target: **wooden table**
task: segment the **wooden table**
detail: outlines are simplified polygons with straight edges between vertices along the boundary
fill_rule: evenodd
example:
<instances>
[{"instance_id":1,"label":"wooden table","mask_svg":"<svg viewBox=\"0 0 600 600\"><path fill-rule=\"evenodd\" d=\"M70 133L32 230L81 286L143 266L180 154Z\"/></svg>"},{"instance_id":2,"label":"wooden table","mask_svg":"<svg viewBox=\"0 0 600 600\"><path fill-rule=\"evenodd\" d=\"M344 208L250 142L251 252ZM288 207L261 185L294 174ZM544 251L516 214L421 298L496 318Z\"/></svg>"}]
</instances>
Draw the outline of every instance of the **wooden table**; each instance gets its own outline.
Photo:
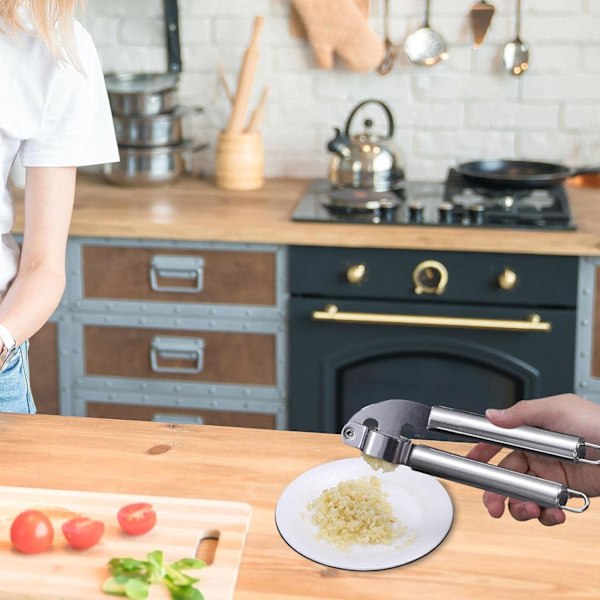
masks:
<instances>
[{"instance_id":1,"label":"wooden table","mask_svg":"<svg viewBox=\"0 0 600 600\"><path fill-rule=\"evenodd\" d=\"M235 597L239 600L361 599L519 599L570 600L600 597L600 500L593 501L590 509L582 515L568 515L567 524L549 529L536 522L518 523L507 517L497 520L489 518L481 502L481 491L444 481L454 502L455 518L452 530L442 545L429 555L409 565L383 572L357 573L325 568L298 555L282 541L274 525L274 506L284 487L302 472L322 462L356 456L356 451L343 445L335 435L95 419L38 415L0 415L0 485L7 485L220 499L251 503L253 514ZM432 444L464 455L469 445L436 442ZM171 450L157 454L149 451L158 445L169 445Z\"/></svg>"}]
</instances>

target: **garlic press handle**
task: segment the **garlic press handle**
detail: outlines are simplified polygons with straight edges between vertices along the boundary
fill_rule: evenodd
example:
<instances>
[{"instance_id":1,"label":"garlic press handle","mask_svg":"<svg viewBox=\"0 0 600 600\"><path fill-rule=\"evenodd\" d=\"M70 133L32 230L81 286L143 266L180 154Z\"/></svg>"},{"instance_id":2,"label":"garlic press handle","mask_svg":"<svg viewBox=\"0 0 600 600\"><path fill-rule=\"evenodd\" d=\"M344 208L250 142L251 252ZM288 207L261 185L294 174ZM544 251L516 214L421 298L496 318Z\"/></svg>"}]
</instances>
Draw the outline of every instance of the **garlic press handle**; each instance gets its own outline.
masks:
<instances>
[{"instance_id":1,"label":"garlic press handle","mask_svg":"<svg viewBox=\"0 0 600 600\"><path fill-rule=\"evenodd\" d=\"M568 488L565 485L483 463L425 446L421 445L413 445L406 464L415 470L474 487L498 493L510 497L532 502L544 507L557 507L573 512L582 512L589 507L589 499L585 494ZM566 505L569 499L577 496L583 501L583 505L578 507L570 507Z\"/></svg>"},{"instance_id":2,"label":"garlic press handle","mask_svg":"<svg viewBox=\"0 0 600 600\"><path fill-rule=\"evenodd\" d=\"M490 423L484 416L440 406L433 406L430 412L427 429L455 433L508 447L542 454L582 463L593 464L600 464L600 460L593 461L585 458L587 448L600 448L593 444L586 443L582 438L565 434L528 426L522 426L514 428L502 428Z\"/></svg>"}]
</instances>

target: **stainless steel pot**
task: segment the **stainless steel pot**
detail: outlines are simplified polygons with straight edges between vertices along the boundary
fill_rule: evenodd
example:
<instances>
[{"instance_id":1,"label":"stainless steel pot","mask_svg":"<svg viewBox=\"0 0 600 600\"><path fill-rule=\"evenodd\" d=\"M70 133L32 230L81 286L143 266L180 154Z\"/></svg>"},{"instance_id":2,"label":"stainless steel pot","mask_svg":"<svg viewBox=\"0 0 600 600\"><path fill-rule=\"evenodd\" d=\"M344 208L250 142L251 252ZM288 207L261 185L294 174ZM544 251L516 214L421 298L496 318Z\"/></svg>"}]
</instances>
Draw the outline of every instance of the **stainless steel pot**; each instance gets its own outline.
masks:
<instances>
[{"instance_id":1,"label":"stainless steel pot","mask_svg":"<svg viewBox=\"0 0 600 600\"><path fill-rule=\"evenodd\" d=\"M176 107L176 89L179 77L175 74L153 74L113 73L105 75L105 80L112 112L114 116L126 117L131 116L148 116L173 112Z\"/></svg>"},{"instance_id":2,"label":"stainless steel pot","mask_svg":"<svg viewBox=\"0 0 600 600\"><path fill-rule=\"evenodd\" d=\"M185 140L184 123L185 118L195 112L202 112L202 108L188 108L178 107L173 112L156 115L126 117L122 116L114 116L114 122L117 141L120 146L137 147L150 147L180 144Z\"/></svg>"},{"instance_id":3,"label":"stainless steel pot","mask_svg":"<svg viewBox=\"0 0 600 600\"><path fill-rule=\"evenodd\" d=\"M181 144L149 148L120 148L120 162L105 164L102 170L107 180L114 184L128 186L150 186L174 181L185 172L185 156L206 149L209 144L194 144L188 141Z\"/></svg>"},{"instance_id":4,"label":"stainless steel pot","mask_svg":"<svg viewBox=\"0 0 600 600\"><path fill-rule=\"evenodd\" d=\"M143 116L171 112L176 108L176 89L180 73L182 69L181 52L179 36L179 23L178 4L177 0L163 0L168 69L168 73L110 73L105 76L105 81L113 114L117 116Z\"/></svg>"}]
</instances>

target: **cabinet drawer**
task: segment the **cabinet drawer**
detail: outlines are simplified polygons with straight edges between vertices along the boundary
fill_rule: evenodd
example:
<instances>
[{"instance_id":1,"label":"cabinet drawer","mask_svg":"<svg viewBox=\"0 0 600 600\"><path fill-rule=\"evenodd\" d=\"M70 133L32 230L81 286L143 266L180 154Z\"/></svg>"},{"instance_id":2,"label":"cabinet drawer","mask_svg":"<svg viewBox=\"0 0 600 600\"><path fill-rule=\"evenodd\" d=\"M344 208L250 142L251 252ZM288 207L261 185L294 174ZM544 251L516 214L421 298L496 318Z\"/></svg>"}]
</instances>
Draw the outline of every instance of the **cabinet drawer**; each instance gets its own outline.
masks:
<instances>
[{"instance_id":1,"label":"cabinet drawer","mask_svg":"<svg viewBox=\"0 0 600 600\"><path fill-rule=\"evenodd\" d=\"M247 385L274 386L276 381L276 335L269 334L205 331L182 331L85 325L83 331L85 354L85 375L185 381L192 382L208 382Z\"/></svg>"},{"instance_id":2,"label":"cabinet drawer","mask_svg":"<svg viewBox=\"0 0 600 600\"><path fill-rule=\"evenodd\" d=\"M86 245L82 247L83 270L83 295L89 299L111 299L189 303L231 304L273 306L276 302L276 260L273 252L156 248L138 248Z\"/></svg>"},{"instance_id":3,"label":"cabinet drawer","mask_svg":"<svg viewBox=\"0 0 600 600\"><path fill-rule=\"evenodd\" d=\"M219 411L197 409L134 405L128 404L118 404L87 401L86 406L86 416L98 418L125 419L132 420L155 421L175 423L193 423L224 426L257 428L264 429L276 429L275 415L249 412Z\"/></svg>"}]
</instances>

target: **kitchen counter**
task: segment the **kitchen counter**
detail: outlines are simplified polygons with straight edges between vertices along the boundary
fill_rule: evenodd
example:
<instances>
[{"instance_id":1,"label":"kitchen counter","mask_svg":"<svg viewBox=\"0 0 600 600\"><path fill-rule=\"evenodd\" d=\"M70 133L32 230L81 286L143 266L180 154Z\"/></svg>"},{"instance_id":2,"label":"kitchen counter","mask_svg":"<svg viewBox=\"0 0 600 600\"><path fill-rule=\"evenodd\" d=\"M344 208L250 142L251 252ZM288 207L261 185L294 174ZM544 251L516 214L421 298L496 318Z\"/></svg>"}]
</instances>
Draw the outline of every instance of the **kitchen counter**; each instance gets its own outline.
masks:
<instances>
[{"instance_id":1,"label":"kitchen counter","mask_svg":"<svg viewBox=\"0 0 600 600\"><path fill-rule=\"evenodd\" d=\"M578 231L525 231L510 229L488 229L338 224L300 223L290 221L295 206L310 183L307 179L268 179L263 189L249 192L220 191L210 180L187 177L171 185L151 188L130 188L111 186L97 176L82 173L78 177L75 208L70 232L74 236L111 237L300 245L410 249L590 256L600 256L600 188L568 188L573 215ZM22 192L17 192L16 232L21 232L23 227Z\"/></svg>"},{"instance_id":2,"label":"kitchen counter","mask_svg":"<svg viewBox=\"0 0 600 600\"><path fill-rule=\"evenodd\" d=\"M518 523L507 517L500 520L490 519L481 502L481 491L444 481L454 503L455 517L451 532L441 546L422 559L400 568L366 574L325 568L294 553L278 535L273 518L276 501L287 484L305 470L327 461L356 456L356 451L343 445L336 435L76 418L1 414L0 423L1 485L175 496L241 501L251 504L253 512L234 600L278 600L394 598L405 597L438 600L442 598L479 599L533 598L556 599L597 598L600 587L600 562L596 545L600 536L600 501L593 499L591 508L582 515L569 514L565 525L548 529L536 522ZM436 446L464 454L469 445L434 442ZM148 450L162 444L171 449L158 455Z\"/></svg>"}]
</instances>

